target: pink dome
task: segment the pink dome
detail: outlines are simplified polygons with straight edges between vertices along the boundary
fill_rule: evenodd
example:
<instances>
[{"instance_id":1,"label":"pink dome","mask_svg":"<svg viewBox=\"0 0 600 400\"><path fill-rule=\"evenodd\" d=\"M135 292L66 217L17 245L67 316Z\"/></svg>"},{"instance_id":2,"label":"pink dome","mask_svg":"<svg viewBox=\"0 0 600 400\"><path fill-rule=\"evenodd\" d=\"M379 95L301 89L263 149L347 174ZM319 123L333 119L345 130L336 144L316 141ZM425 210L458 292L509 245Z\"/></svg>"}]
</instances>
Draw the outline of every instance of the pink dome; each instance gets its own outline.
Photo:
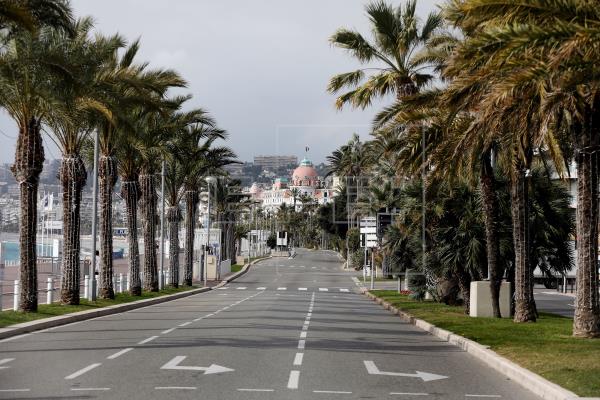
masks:
<instances>
[{"instance_id":1,"label":"pink dome","mask_svg":"<svg viewBox=\"0 0 600 400\"><path fill-rule=\"evenodd\" d=\"M299 166L294 170L293 175L293 180L297 180L313 179L318 177L316 170L312 167L304 166Z\"/></svg>"}]
</instances>

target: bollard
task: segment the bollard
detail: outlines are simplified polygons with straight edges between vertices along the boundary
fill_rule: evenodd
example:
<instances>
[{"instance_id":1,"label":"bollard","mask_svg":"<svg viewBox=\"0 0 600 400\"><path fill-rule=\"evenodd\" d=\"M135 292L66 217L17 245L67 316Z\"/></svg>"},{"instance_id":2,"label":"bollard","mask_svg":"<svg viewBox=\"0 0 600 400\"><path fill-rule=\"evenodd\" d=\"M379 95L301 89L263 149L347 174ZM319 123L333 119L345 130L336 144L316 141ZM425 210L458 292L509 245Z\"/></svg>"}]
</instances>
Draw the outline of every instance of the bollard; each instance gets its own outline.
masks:
<instances>
[{"instance_id":1,"label":"bollard","mask_svg":"<svg viewBox=\"0 0 600 400\"><path fill-rule=\"evenodd\" d=\"M85 275L84 278L84 298L87 299L88 299L89 295L89 275Z\"/></svg>"},{"instance_id":2,"label":"bollard","mask_svg":"<svg viewBox=\"0 0 600 400\"><path fill-rule=\"evenodd\" d=\"M46 304L52 304L53 300L53 278L49 277L47 279L47 295Z\"/></svg>"},{"instance_id":3,"label":"bollard","mask_svg":"<svg viewBox=\"0 0 600 400\"><path fill-rule=\"evenodd\" d=\"M123 275L121 272L119 275L119 293L123 293L124 289L124 280Z\"/></svg>"},{"instance_id":4,"label":"bollard","mask_svg":"<svg viewBox=\"0 0 600 400\"><path fill-rule=\"evenodd\" d=\"M14 311L18 311L19 301L19 288L20 290L19 284L19 280L15 280L14 283L13 305L13 309Z\"/></svg>"},{"instance_id":5,"label":"bollard","mask_svg":"<svg viewBox=\"0 0 600 400\"><path fill-rule=\"evenodd\" d=\"M402 293L401 292L401 279L399 274L397 277L398 281L397 282L397 286L398 294Z\"/></svg>"},{"instance_id":6,"label":"bollard","mask_svg":"<svg viewBox=\"0 0 600 400\"><path fill-rule=\"evenodd\" d=\"M126 290L129 291L130 289L130 275L128 272L126 280Z\"/></svg>"}]
</instances>

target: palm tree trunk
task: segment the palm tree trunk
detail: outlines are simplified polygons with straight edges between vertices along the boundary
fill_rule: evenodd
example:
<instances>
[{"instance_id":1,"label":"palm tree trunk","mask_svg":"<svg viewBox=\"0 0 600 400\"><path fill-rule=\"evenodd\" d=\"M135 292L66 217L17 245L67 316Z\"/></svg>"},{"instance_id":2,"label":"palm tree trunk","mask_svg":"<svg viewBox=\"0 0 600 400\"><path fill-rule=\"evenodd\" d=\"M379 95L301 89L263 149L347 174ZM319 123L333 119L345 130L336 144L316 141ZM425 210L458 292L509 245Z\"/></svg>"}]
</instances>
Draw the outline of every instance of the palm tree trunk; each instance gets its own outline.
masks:
<instances>
[{"instance_id":1,"label":"palm tree trunk","mask_svg":"<svg viewBox=\"0 0 600 400\"><path fill-rule=\"evenodd\" d=\"M198 201L198 192L195 190L187 190L185 194L186 211L185 220L185 228L186 232L185 245L185 261L184 270L183 285L188 286L192 286L193 272L193 261L194 241L195 231L196 209Z\"/></svg>"},{"instance_id":2,"label":"palm tree trunk","mask_svg":"<svg viewBox=\"0 0 600 400\"><path fill-rule=\"evenodd\" d=\"M528 178L526 177L524 168L519 168L511 182L511 208L513 227L513 237L515 256L515 309L514 322L536 322L536 313L535 304L533 296L533 276L529 260L530 254L530 237L528 229L529 212L528 211Z\"/></svg>"},{"instance_id":3,"label":"palm tree trunk","mask_svg":"<svg viewBox=\"0 0 600 400\"><path fill-rule=\"evenodd\" d=\"M599 214L598 205L598 170L599 164L598 159L599 143L597 123L590 122L588 126L592 126L592 130L582 130L577 142L578 149L576 153L577 175L578 179L576 220L577 246L577 263L575 312L573 326L573 335L577 337L600 337L600 312L598 288L598 218ZM591 110L589 114L591 119Z\"/></svg>"},{"instance_id":4,"label":"palm tree trunk","mask_svg":"<svg viewBox=\"0 0 600 400\"><path fill-rule=\"evenodd\" d=\"M143 225L144 247L144 290L157 292L159 289L156 250L156 209L157 197L153 173L140 174L139 179L141 194L141 206Z\"/></svg>"},{"instance_id":5,"label":"palm tree trunk","mask_svg":"<svg viewBox=\"0 0 600 400\"><path fill-rule=\"evenodd\" d=\"M480 179L483 209L485 226L487 259L489 274L493 316L497 318L501 318L499 299L503 273L498 261L499 257L498 218L498 206L495 189L496 185L493 168L491 162L491 148L483 155Z\"/></svg>"},{"instance_id":6,"label":"palm tree trunk","mask_svg":"<svg viewBox=\"0 0 600 400\"><path fill-rule=\"evenodd\" d=\"M15 162L11 169L20 189L20 213L19 236L20 262L20 278L21 290L19 300L19 310L24 311L37 311L37 290L36 239L37 217L37 194L40 174L43 168L44 156L44 151L41 134L41 122L33 117L25 126L20 126L16 147Z\"/></svg>"},{"instance_id":7,"label":"palm tree trunk","mask_svg":"<svg viewBox=\"0 0 600 400\"><path fill-rule=\"evenodd\" d=\"M128 255L129 286L130 294L134 296L140 296L142 292L141 287L140 271L139 266L139 252L137 230L137 216L138 194L138 181L131 179L127 179L127 177L122 177L121 186L121 193L125 203L127 218L127 233L129 250Z\"/></svg>"},{"instance_id":8,"label":"palm tree trunk","mask_svg":"<svg viewBox=\"0 0 600 400\"><path fill-rule=\"evenodd\" d=\"M178 206L170 206L167 212L167 220L169 224L169 265L170 285L177 288L179 284L179 223L182 218L181 211Z\"/></svg>"},{"instance_id":9,"label":"palm tree trunk","mask_svg":"<svg viewBox=\"0 0 600 400\"><path fill-rule=\"evenodd\" d=\"M463 298L463 310L466 315L469 315L470 311L470 289L471 277L467 271L463 267L459 267L456 274L460 291Z\"/></svg>"},{"instance_id":10,"label":"palm tree trunk","mask_svg":"<svg viewBox=\"0 0 600 400\"><path fill-rule=\"evenodd\" d=\"M80 301L80 212L82 189L86 181L86 172L84 164L79 155L66 155L62 160L60 171L59 173L63 191L63 239L62 262L61 299L61 303L72 305L78 305Z\"/></svg>"},{"instance_id":11,"label":"palm tree trunk","mask_svg":"<svg viewBox=\"0 0 600 400\"><path fill-rule=\"evenodd\" d=\"M113 246L112 203L113 190L117 175L116 170L116 163L114 157L102 155L99 161L99 182L100 204L100 264L99 297L106 299L115 299L113 283Z\"/></svg>"}]
</instances>

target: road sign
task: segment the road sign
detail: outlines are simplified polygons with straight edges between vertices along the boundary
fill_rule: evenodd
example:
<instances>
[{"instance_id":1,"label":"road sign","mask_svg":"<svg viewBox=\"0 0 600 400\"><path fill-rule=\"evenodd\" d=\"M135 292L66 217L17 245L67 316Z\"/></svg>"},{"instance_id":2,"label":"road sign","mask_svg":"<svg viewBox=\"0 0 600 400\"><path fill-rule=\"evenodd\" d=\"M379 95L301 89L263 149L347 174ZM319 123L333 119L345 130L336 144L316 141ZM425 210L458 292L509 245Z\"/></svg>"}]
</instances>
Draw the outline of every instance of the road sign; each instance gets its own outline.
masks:
<instances>
[{"instance_id":1,"label":"road sign","mask_svg":"<svg viewBox=\"0 0 600 400\"><path fill-rule=\"evenodd\" d=\"M161 367L161 369L170 370L185 370L200 371L204 371L204 375L211 374L215 374L225 372L230 372L235 370L223 366L212 364L208 367L192 366L185 366L179 365L182 361L186 359L186 356L176 356L170 361Z\"/></svg>"},{"instance_id":2,"label":"road sign","mask_svg":"<svg viewBox=\"0 0 600 400\"><path fill-rule=\"evenodd\" d=\"M373 248L378 246L377 229L377 222L375 217L366 217L361 219L360 224L361 243L361 247Z\"/></svg>"},{"instance_id":3,"label":"road sign","mask_svg":"<svg viewBox=\"0 0 600 400\"><path fill-rule=\"evenodd\" d=\"M449 377L430 373L418 371L414 374L393 372L388 372L380 371L373 361L366 361L365 359L364 364L369 374L376 375L394 376L419 378L426 382L444 379L446 379Z\"/></svg>"}]
</instances>

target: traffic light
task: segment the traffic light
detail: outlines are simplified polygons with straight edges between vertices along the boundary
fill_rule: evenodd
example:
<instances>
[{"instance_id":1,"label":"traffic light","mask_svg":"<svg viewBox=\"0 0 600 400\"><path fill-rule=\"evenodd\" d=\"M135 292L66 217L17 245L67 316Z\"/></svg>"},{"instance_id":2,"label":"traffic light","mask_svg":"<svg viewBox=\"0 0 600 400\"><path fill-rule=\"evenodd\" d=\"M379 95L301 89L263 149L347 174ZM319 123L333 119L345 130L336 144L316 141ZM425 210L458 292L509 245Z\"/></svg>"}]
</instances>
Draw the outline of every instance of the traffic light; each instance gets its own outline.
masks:
<instances>
[{"instance_id":1,"label":"traffic light","mask_svg":"<svg viewBox=\"0 0 600 400\"><path fill-rule=\"evenodd\" d=\"M379 239L383 238L383 237L388 226L392 224L394 214L390 213L378 213L377 216L377 236Z\"/></svg>"}]
</instances>

